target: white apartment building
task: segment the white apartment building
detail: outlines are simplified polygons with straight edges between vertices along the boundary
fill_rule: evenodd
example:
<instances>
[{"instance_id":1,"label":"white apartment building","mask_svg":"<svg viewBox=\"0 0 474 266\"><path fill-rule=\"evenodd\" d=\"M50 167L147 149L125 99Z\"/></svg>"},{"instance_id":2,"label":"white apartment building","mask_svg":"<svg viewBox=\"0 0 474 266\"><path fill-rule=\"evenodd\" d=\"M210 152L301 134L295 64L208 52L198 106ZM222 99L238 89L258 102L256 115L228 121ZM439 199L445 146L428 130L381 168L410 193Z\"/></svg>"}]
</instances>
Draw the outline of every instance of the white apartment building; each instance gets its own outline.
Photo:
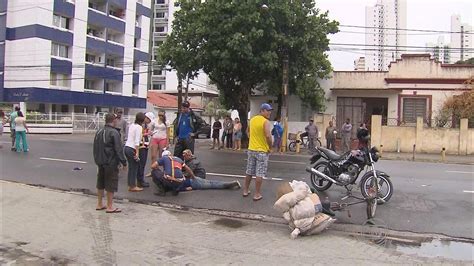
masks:
<instances>
[{"instance_id":1,"label":"white apartment building","mask_svg":"<svg viewBox=\"0 0 474 266\"><path fill-rule=\"evenodd\" d=\"M168 34L171 33L174 14L179 8L178 3L174 0L154 0L155 2L154 14L153 51L153 57L156 61L156 50L166 39ZM155 64L152 73L152 90L155 90L172 93L177 92L178 79L177 78L176 71L172 70L164 70ZM217 95L217 88L213 85L211 85L208 76L203 72L191 81L183 80L183 87L188 87L189 92L195 92L212 93Z\"/></svg>"},{"instance_id":2,"label":"white apartment building","mask_svg":"<svg viewBox=\"0 0 474 266\"><path fill-rule=\"evenodd\" d=\"M452 55L450 45L445 43L444 38L443 36L439 36L437 42L435 43L426 43L426 52L430 54L434 60L435 59L437 61L446 64L453 63L455 62L451 62L451 57Z\"/></svg>"},{"instance_id":3,"label":"white apartment building","mask_svg":"<svg viewBox=\"0 0 474 266\"><path fill-rule=\"evenodd\" d=\"M151 0L21 0L7 1L1 0L0 5L0 65L4 75L0 80L0 102L25 103L27 111L52 112L95 112L120 107L125 109L132 108L145 108L148 78L149 46L150 24L152 15Z\"/></svg>"},{"instance_id":4,"label":"white apartment building","mask_svg":"<svg viewBox=\"0 0 474 266\"><path fill-rule=\"evenodd\" d=\"M400 58L406 44L406 32L398 29L406 29L407 21L407 9L406 0L378 0L374 6L366 7L366 57L366 69L370 71L384 71L388 69L388 65L393 61Z\"/></svg>"},{"instance_id":5,"label":"white apartment building","mask_svg":"<svg viewBox=\"0 0 474 266\"><path fill-rule=\"evenodd\" d=\"M473 43L474 35L472 29L472 25L465 23L461 23L461 15L451 15L451 31L450 36L451 40L451 48L453 49L452 58L451 62L454 63L460 60L466 60L470 58L474 57L474 47Z\"/></svg>"}]
</instances>

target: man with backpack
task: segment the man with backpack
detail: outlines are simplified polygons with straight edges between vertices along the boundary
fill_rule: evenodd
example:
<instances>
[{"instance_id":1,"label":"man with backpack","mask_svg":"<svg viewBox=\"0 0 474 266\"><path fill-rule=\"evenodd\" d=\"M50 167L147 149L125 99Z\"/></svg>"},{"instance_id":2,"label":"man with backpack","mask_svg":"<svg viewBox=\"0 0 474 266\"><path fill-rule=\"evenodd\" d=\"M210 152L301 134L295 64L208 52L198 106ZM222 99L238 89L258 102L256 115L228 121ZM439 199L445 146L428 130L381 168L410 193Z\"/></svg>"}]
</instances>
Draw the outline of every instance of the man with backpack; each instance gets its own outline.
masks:
<instances>
[{"instance_id":1,"label":"man with backpack","mask_svg":"<svg viewBox=\"0 0 474 266\"><path fill-rule=\"evenodd\" d=\"M95 163L98 167L97 182L96 186L97 190L98 200L96 210L106 210L106 213L120 213L121 210L113 207L113 196L118 188L118 178L119 168L122 164L123 168L127 165L127 161L124 155L122 143L119 133L114 126L116 115L109 113L105 115L105 127L96 132L93 145L93 154ZM102 199L104 195L104 189L106 193L106 206L103 206Z\"/></svg>"}]
</instances>

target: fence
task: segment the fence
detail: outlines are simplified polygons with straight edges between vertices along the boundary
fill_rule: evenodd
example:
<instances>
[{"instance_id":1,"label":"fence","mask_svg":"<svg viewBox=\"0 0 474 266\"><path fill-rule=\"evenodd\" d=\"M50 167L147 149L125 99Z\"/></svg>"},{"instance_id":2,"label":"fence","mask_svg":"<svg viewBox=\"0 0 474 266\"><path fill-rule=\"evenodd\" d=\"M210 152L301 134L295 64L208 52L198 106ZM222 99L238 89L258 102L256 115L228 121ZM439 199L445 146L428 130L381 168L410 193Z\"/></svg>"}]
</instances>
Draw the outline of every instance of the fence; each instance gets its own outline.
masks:
<instances>
[{"instance_id":1,"label":"fence","mask_svg":"<svg viewBox=\"0 0 474 266\"><path fill-rule=\"evenodd\" d=\"M456 120L450 119L436 119L438 118L433 119L425 118L424 120L423 118L424 125L425 127L438 128L459 128L460 122ZM382 120L382 125L387 126L408 126L415 127L416 125L416 121L406 121L401 119L395 118L389 118L383 117Z\"/></svg>"}]
</instances>

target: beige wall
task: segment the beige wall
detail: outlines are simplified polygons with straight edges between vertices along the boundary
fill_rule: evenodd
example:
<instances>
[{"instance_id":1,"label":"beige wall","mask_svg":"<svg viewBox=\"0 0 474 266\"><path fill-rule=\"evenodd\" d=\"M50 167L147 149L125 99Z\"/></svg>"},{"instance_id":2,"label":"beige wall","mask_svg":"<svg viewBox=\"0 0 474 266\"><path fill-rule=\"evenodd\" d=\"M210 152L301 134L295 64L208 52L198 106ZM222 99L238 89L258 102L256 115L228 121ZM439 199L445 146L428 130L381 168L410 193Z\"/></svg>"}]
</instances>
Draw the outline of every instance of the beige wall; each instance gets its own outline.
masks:
<instances>
[{"instance_id":1,"label":"beige wall","mask_svg":"<svg viewBox=\"0 0 474 266\"><path fill-rule=\"evenodd\" d=\"M373 115L371 132L372 138L372 145L380 147L383 144L383 151L396 152L399 147L401 152L412 152L414 143L416 146L416 152L427 153L440 153L444 147L447 154L458 154L463 155L470 154L474 154L474 129L467 129L467 119L463 119L461 123L461 127L457 129L437 128L432 128L424 127L421 117L416 126L409 127L395 126L381 126L381 117Z\"/></svg>"}]
</instances>

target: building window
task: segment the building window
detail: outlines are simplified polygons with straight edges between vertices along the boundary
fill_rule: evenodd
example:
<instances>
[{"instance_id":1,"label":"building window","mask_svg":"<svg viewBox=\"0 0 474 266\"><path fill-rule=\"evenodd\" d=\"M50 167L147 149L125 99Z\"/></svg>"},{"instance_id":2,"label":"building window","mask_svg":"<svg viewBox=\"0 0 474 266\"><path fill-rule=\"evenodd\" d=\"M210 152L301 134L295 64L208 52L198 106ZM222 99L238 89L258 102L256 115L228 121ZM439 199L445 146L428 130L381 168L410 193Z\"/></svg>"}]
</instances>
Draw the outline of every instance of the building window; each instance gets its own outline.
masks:
<instances>
[{"instance_id":1,"label":"building window","mask_svg":"<svg viewBox=\"0 0 474 266\"><path fill-rule=\"evenodd\" d=\"M161 27L163 26L159 27L155 27L155 32L165 32L165 27Z\"/></svg>"},{"instance_id":2,"label":"building window","mask_svg":"<svg viewBox=\"0 0 474 266\"><path fill-rule=\"evenodd\" d=\"M153 84L152 89L153 90L162 90L162 84Z\"/></svg>"},{"instance_id":3,"label":"building window","mask_svg":"<svg viewBox=\"0 0 474 266\"><path fill-rule=\"evenodd\" d=\"M154 3L159 4L165 4L165 0L156 0L156 2Z\"/></svg>"},{"instance_id":4,"label":"building window","mask_svg":"<svg viewBox=\"0 0 474 266\"><path fill-rule=\"evenodd\" d=\"M136 85L133 85L132 90L132 95L138 95L138 88L139 90L138 84L134 84Z\"/></svg>"},{"instance_id":5,"label":"building window","mask_svg":"<svg viewBox=\"0 0 474 266\"><path fill-rule=\"evenodd\" d=\"M57 27L70 30L70 19L59 15L54 14L53 17L53 25Z\"/></svg>"},{"instance_id":6,"label":"building window","mask_svg":"<svg viewBox=\"0 0 474 266\"><path fill-rule=\"evenodd\" d=\"M112 67L116 67L117 65L116 59L114 58L107 58L106 61L106 65Z\"/></svg>"},{"instance_id":7,"label":"building window","mask_svg":"<svg viewBox=\"0 0 474 266\"><path fill-rule=\"evenodd\" d=\"M140 39L138 38L134 38L134 47L136 48L140 48Z\"/></svg>"},{"instance_id":8,"label":"building window","mask_svg":"<svg viewBox=\"0 0 474 266\"><path fill-rule=\"evenodd\" d=\"M71 76L69 75L52 72L51 71L50 78L50 85L59 87L63 87L70 88L70 84Z\"/></svg>"},{"instance_id":9,"label":"building window","mask_svg":"<svg viewBox=\"0 0 474 266\"><path fill-rule=\"evenodd\" d=\"M153 71L153 75L158 76L162 75L162 70L160 69L154 69Z\"/></svg>"},{"instance_id":10,"label":"building window","mask_svg":"<svg viewBox=\"0 0 474 266\"><path fill-rule=\"evenodd\" d=\"M156 14L156 18L165 18L165 12L159 12L157 13Z\"/></svg>"},{"instance_id":11,"label":"building window","mask_svg":"<svg viewBox=\"0 0 474 266\"><path fill-rule=\"evenodd\" d=\"M163 41L155 41L154 44L155 47L161 46L163 43Z\"/></svg>"},{"instance_id":12,"label":"building window","mask_svg":"<svg viewBox=\"0 0 474 266\"><path fill-rule=\"evenodd\" d=\"M413 98L403 97L403 116L402 118L405 123L416 123L417 119L417 117L423 117L423 119L427 119L427 98Z\"/></svg>"},{"instance_id":13,"label":"building window","mask_svg":"<svg viewBox=\"0 0 474 266\"><path fill-rule=\"evenodd\" d=\"M68 58L69 58L69 48L68 46L56 43L52 43L51 54L51 55L59 57Z\"/></svg>"},{"instance_id":14,"label":"building window","mask_svg":"<svg viewBox=\"0 0 474 266\"><path fill-rule=\"evenodd\" d=\"M102 63L102 58L99 56L93 54L87 53L86 52L86 56L85 61L89 63L96 64Z\"/></svg>"}]
</instances>

